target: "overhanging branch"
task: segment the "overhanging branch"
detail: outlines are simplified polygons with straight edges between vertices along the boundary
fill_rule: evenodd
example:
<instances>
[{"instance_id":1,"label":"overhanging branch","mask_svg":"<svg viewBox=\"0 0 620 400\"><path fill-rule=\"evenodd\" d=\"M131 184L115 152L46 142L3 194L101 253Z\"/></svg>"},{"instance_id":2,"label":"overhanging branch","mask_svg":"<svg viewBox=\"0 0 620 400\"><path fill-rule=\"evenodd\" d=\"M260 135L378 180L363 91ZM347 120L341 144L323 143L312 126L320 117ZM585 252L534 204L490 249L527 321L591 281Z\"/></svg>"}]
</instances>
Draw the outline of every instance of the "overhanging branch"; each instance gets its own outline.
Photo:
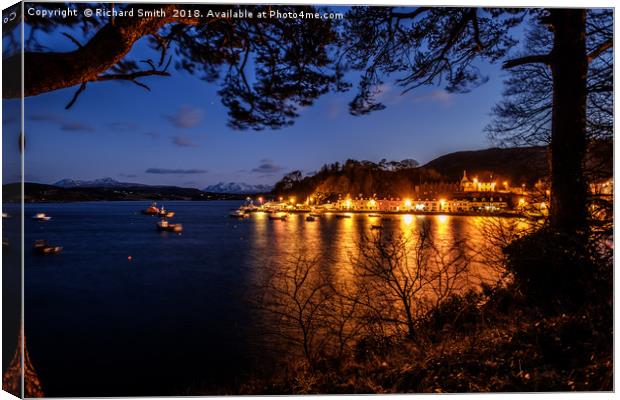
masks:
<instances>
[{"instance_id":1,"label":"overhanging branch","mask_svg":"<svg viewBox=\"0 0 620 400\"><path fill-rule=\"evenodd\" d=\"M84 82L101 80L100 74L107 71L123 59L131 49L136 41L149 34L155 33L163 26L170 23L195 24L199 23L209 23L210 19L201 21L192 18L178 19L172 17L173 11L178 5L169 5L164 6L166 18L124 18L115 20L114 24L109 23L101 28L87 43L70 52L23 52L24 65L37 66L24 69L24 96L33 96L64 88L80 85ZM2 61L4 65L3 79L4 77L3 98L18 98L22 96L21 82L10 75L10 71L18 70L21 63L21 52ZM149 75L158 75L150 71ZM163 7L157 5L158 9ZM114 78L105 78L109 80Z\"/></svg>"},{"instance_id":2,"label":"overhanging branch","mask_svg":"<svg viewBox=\"0 0 620 400\"><path fill-rule=\"evenodd\" d=\"M551 57L550 53L545 55L536 55L526 56L519 58L505 61L502 66L503 69L509 69L518 66L527 64L538 63L542 63L549 66L551 61Z\"/></svg>"}]
</instances>

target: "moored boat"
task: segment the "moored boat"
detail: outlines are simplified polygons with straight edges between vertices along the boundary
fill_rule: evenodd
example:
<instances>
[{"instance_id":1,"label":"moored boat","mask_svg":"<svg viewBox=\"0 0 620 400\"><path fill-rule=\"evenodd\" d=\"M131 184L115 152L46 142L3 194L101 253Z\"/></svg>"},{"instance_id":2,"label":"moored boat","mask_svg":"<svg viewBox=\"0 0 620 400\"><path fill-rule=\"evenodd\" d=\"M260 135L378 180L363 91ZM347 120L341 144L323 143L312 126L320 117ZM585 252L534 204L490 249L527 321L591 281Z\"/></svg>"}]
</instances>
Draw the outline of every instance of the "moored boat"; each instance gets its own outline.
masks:
<instances>
[{"instance_id":1,"label":"moored boat","mask_svg":"<svg viewBox=\"0 0 620 400\"><path fill-rule=\"evenodd\" d=\"M156 226L158 231L164 231L177 233L181 233L183 229L182 225L177 223L178 224L171 224L165 219L163 219L158 222L157 222Z\"/></svg>"},{"instance_id":2,"label":"moored boat","mask_svg":"<svg viewBox=\"0 0 620 400\"><path fill-rule=\"evenodd\" d=\"M159 216L168 218L172 218L175 214L175 212L173 211L166 211L163 205L159 211Z\"/></svg>"},{"instance_id":3,"label":"moored boat","mask_svg":"<svg viewBox=\"0 0 620 400\"><path fill-rule=\"evenodd\" d=\"M156 206L156 202L152 202L152 204L148 207L140 212L143 214L148 215L159 215L161 210Z\"/></svg>"},{"instance_id":4,"label":"moored boat","mask_svg":"<svg viewBox=\"0 0 620 400\"><path fill-rule=\"evenodd\" d=\"M38 254L45 255L57 254L61 252L63 247L59 246L53 245L48 244L45 240L36 240L33 247L34 251Z\"/></svg>"},{"instance_id":5,"label":"moored boat","mask_svg":"<svg viewBox=\"0 0 620 400\"><path fill-rule=\"evenodd\" d=\"M237 210L229 214L229 217L234 218L242 219L251 217L251 215L241 210Z\"/></svg>"},{"instance_id":6,"label":"moored boat","mask_svg":"<svg viewBox=\"0 0 620 400\"><path fill-rule=\"evenodd\" d=\"M37 213L32 217L34 220L41 221L47 221L51 220L51 217L46 215L45 213Z\"/></svg>"},{"instance_id":7,"label":"moored boat","mask_svg":"<svg viewBox=\"0 0 620 400\"><path fill-rule=\"evenodd\" d=\"M310 215L306 217L306 221L311 222L316 220L316 217L315 217L311 215Z\"/></svg>"},{"instance_id":8,"label":"moored boat","mask_svg":"<svg viewBox=\"0 0 620 400\"><path fill-rule=\"evenodd\" d=\"M337 214L336 217L338 219L351 218L351 215L345 214Z\"/></svg>"},{"instance_id":9,"label":"moored boat","mask_svg":"<svg viewBox=\"0 0 620 400\"><path fill-rule=\"evenodd\" d=\"M288 218L288 214L279 214L273 215L275 214L270 214L268 218L271 220L279 220L286 221Z\"/></svg>"},{"instance_id":10,"label":"moored boat","mask_svg":"<svg viewBox=\"0 0 620 400\"><path fill-rule=\"evenodd\" d=\"M368 213L368 217L381 217L381 214L374 213L370 213L369 215Z\"/></svg>"},{"instance_id":11,"label":"moored boat","mask_svg":"<svg viewBox=\"0 0 620 400\"><path fill-rule=\"evenodd\" d=\"M383 227L380 225L371 225L370 229L373 230L381 230Z\"/></svg>"}]
</instances>

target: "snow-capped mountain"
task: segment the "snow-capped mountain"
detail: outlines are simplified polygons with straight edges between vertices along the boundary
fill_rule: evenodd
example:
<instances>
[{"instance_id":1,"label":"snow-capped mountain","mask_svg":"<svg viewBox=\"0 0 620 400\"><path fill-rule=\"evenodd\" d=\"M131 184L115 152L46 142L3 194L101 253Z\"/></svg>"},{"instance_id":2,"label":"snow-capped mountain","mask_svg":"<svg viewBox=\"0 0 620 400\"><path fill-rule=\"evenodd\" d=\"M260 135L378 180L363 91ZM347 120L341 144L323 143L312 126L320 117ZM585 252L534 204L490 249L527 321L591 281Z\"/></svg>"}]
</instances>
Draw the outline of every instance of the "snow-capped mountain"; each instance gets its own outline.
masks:
<instances>
[{"instance_id":1,"label":"snow-capped mountain","mask_svg":"<svg viewBox=\"0 0 620 400\"><path fill-rule=\"evenodd\" d=\"M52 185L65 188L86 187L125 187L146 186L146 185L135 183L120 182L108 177L89 181L85 180L63 179L56 182Z\"/></svg>"},{"instance_id":2,"label":"snow-capped mountain","mask_svg":"<svg viewBox=\"0 0 620 400\"><path fill-rule=\"evenodd\" d=\"M238 194L242 194L263 193L270 192L273 188L272 186L259 184L257 185L253 185L245 183L228 182L228 183L223 182L219 182L218 184L208 186L203 190L206 192L217 193Z\"/></svg>"}]
</instances>

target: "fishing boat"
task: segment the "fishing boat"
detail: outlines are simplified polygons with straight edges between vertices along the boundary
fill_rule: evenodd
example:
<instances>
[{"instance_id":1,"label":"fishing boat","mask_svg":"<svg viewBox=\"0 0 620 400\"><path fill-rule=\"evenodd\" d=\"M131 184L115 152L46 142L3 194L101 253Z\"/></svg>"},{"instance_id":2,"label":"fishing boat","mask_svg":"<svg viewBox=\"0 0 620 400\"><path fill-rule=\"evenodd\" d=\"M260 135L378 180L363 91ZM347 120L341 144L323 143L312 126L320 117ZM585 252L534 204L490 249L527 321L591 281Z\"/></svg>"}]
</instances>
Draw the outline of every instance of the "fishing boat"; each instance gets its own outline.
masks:
<instances>
[{"instance_id":1,"label":"fishing boat","mask_svg":"<svg viewBox=\"0 0 620 400\"><path fill-rule=\"evenodd\" d=\"M34 251L38 254L45 255L57 254L61 252L63 247L54 245L50 245L44 240L36 240L33 247Z\"/></svg>"},{"instance_id":2,"label":"fishing boat","mask_svg":"<svg viewBox=\"0 0 620 400\"><path fill-rule=\"evenodd\" d=\"M165 219L161 219L157 224L156 226L158 231L164 231L177 233L181 233L183 229L183 228L181 224L171 224Z\"/></svg>"},{"instance_id":3,"label":"fishing boat","mask_svg":"<svg viewBox=\"0 0 620 400\"><path fill-rule=\"evenodd\" d=\"M161 211L156 205L156 202L152 202L152 204L148 207L140 212L143 214L148 215L159 215Z\"/></svg>"},{"instance_id":4,"label":"fishing boat","mask_svg":"<svg viewBox=\"0 0 620 400\"><path fill-rule=\"evenodd\" d=\"M51 217L46 215L45 213L37 213L32 217L34 220L41 221L47 221L51 220Z\"/></svg>"},{"instance_id":5,"label":"fishing boat","mask_svg":"<svg viewBox=\"0 0 620 400\"><path fill-rule=\"evenodd\" d=\"M277 220L286 221L288 218L288 214L275 214L277 215L270 214L268 218L271 220Z\"/></svg>"},{"instance_id":6,"label":"fishing boat","mask_svg":"<svg viewBox=\"0 0 620 400\"><path fill-rule=\"evenodd\" d=\"M168 218L172 218L175 214L175 212L173 211L166 211L163 205L162 206L159 212L159 216Z\"/></svg>"},{"instance_id":7,"label":"fishing boat","mask_svg":"<svg viewBox=\"0 0 620 400\"><path fill-rule=\"evenodd\" d=\"M237 210L229 214L229 217L233 218L242 219L246 218L250 218L250 214L247 213L241 210Z\"/></svg>"}]
</instances>

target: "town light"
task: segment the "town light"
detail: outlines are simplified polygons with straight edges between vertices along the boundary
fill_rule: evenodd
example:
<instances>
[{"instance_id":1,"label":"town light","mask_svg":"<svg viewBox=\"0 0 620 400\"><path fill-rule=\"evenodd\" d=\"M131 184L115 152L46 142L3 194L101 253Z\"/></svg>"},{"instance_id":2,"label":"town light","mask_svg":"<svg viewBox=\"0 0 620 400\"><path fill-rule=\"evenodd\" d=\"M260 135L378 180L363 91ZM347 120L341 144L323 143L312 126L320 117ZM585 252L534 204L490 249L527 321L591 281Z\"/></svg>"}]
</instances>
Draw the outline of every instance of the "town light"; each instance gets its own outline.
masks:
<instances>
[{"instance_id":1,"label":"town light","mask_svg":"<svg viewBox=\"0 0 620 400\"><path fill-rule=\"evenodd\" d=\"M374 199L370 199L368 203L368 206L371 207L375 207L376 205L376 201Z\"/></svg>"},{"instance_id":2,"label":"town light","mask_svg":"<svg viewBox=\"0 0 620 400\"><path fill-rule=\"evenodd\" d=\"M412 205L412 201L409 199L405 199L404 202L405 207L406 207L410 208Z\"/></svg>"},{"instance_id":3,"label":"town light","mask_svg":"<svg viewBox=\"0 0 620 400\"><path fill-rule=\"evenodd\" d=\"M351 206L351 201L350 199L346 199L345 202L345 206L348 210Z\"/></svg>"},{"instance_id":4,"label":"town light","mask_svg":"<svg viewBox=\"0 0 620 400\"><path fill-rule=\"evenodd\" d=\"M293 204L295 203L296 198L294 197L290 197L289 200L290 203Z\"/></svg>"},{"instance_id":5,"label":"town light","mask_svg":"<svg viewBox=\"0 0 620 400\"><path fill-rule=\"evenodd\" d=\"M262 198L264 197L258 197L258 200L260 204L263 204L264 199Z\"/></svg>"}]
</instances>

